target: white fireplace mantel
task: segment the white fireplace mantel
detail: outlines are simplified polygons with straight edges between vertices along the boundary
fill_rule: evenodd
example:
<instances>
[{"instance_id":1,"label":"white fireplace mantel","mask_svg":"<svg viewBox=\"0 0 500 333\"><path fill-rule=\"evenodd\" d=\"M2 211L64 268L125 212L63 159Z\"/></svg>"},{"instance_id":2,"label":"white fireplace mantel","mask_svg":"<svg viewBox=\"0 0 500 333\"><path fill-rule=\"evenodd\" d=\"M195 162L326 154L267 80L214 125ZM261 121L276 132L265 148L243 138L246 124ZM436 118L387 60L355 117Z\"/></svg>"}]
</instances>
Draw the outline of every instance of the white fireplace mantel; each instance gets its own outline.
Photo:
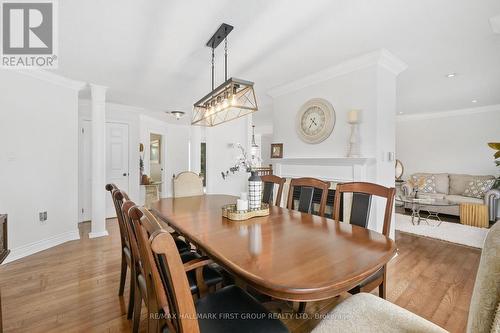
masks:
<instances>
[{"instance_id":1,"label":"white fireplace mantel","mask_svg":"<svg viewBox=\"0 0 500 333\"><path fill-rule=\"evenodd\" d=\"M288 178L307 177L311 177L333 182L345 181L367 181L367 168L376 163L376 159L372 157L310 157L286 157L288 158L276 159L271 160L274 166L275 174L282 177Z\"/></svg>"},{"instance_id":2,"label":"white fireplace mantel","mask_svg":"<svg viewBox=\"0 0 500 333\"><path fill-rule=\"evenodd\" d=\"M272 163L275 164L303 165L319 165L323 166L342 165L366 165L371 164L375 162L375 158L371 157L313 157L309 158L305 157L288 157L290 158L271 159Z\"/></svg>"}]
</instances>

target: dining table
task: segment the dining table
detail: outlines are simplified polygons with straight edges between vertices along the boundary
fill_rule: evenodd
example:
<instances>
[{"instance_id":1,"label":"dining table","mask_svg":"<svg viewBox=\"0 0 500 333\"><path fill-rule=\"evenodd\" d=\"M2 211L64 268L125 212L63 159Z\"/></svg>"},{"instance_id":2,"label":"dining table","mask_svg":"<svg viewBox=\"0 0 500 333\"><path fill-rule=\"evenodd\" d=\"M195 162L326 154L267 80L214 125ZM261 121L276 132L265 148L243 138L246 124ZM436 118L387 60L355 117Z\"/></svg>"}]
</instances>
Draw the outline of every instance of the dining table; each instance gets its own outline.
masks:
<instances>
[{"instance_id":1,"label":"dining table","mask_svg":"<svg viewBox=\"0 0 500 333\"><path fill-rule=\"evenodd\" d=\"M269 216L256 217L243 221L232 221L222 216L222 206L236 203L237 196L207 194L199 196L172 198L164 198L150 205L150 209L165 228L170 227L183 236L197 248L228 272L262 293L280 300L305 302L322 300L334 297L354 287L384 266L395 256L397 249L394 240L378 232L344 222L338 222L331 219L275 206L269 206Z\"/></svg>"}]
</instances>

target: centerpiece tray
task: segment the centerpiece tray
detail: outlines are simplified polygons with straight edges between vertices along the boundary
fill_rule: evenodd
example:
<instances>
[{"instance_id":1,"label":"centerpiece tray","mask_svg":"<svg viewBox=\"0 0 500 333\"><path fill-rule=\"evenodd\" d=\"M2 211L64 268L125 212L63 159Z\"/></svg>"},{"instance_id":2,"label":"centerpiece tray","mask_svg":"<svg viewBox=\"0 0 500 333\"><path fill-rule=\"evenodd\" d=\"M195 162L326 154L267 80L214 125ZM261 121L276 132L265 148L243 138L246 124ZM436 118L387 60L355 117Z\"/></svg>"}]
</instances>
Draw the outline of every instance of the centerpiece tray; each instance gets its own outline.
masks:
<instances>
[{"instance_id":1,"label":"centerpiece tray","mask_svg":"<svg viewBox=\"0 0 500 333\"><path fill-rule=\"evenodd\" d=\"M230 204L222 206L222 216L230 220L237 221L242 221L247 220L254 217L261 217L269 215L269 204L263 203L259 209L244 210L238 211L236 208L236 204Z\"/></svg>"}]
</instances>

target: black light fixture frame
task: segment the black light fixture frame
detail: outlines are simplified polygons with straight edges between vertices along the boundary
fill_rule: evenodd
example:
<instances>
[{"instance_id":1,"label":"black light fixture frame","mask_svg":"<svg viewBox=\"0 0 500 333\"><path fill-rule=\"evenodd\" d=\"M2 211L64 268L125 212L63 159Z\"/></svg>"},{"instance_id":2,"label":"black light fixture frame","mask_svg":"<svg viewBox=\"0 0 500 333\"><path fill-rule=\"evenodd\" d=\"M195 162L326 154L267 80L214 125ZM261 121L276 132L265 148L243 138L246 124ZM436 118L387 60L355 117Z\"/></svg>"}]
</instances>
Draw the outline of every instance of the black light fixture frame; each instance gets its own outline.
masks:
<instances>
[{"instance_id":1,"label":"black light fixture frame","mask_svg":"<svg viewBox=\"0 0 500 333\"><path fill-rule=\"evenodd\" d=\"M211 48L211 92L194 104L192 125L210 126L211 127L224 122L241 117L245 115L258 110L255 92L253 89L253 82L243 80L232 77L228 79L228 48L227 37L234 27L226 23L222 23L216 31L207 42L206 46ZM224 82L215 88L215 50L222 42L223 40L225 46L224 53L224 73L225 77ZM222 101L226 101L230 96L237 97L238 100L236 108L236 112L229 112L226 105L225 109L213 111L213 107ZM210 107L210 113L207 117L207 115ZM222 110L225 114L221 114Z\"/></svg>"},{"instance_id":2,"label":"black light fixture frame","mask_svg":"<svg viewBox=\"0 0 500 333\"><path fill-rule=\"evenodd\" d=\"M220 44L223 40L225 43L224 64L225 72L224 70L225 76L225 81L227 81L227 37L234 27L226 23L222 23L215 33L212 36L206 44L206 46L212 49L211 75L212 83L212 91L216 87L214 86L215 76L215 50Z\"/></svg>"}]
</instances>

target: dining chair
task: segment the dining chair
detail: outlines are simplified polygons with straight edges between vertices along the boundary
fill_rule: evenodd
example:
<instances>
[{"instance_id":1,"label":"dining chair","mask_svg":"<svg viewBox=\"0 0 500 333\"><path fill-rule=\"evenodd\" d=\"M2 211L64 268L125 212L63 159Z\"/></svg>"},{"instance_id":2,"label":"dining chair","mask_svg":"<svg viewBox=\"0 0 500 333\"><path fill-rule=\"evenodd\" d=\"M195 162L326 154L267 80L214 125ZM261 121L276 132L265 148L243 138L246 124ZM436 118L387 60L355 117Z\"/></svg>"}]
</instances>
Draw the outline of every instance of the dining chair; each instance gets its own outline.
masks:
<instances>
[{"instance_id":1,"label":"dining chair","mask_svg":"<svg viewBox=\"0 0 500 333\"><path fill-rule=\"evenodd\" d=\"M123 209L127 211L127 215L130 220L133 227L133 231L136 237L143 271L141 276L150 278L151 273L148 268L144 263L148 258L147 250L145 248L145 244L141 240L139 233L137 222L146 214L147 223L142 226L146 228L147 237L156 232L163 231L167 233L172 237L172 235L162 227L150 212L145 208L140 208L130 201L125 203ZM220 273L210 266L200 266L199 269L187 272L187 277L191 294L200 297L204 296L209 290L216 290L217 286L221 284L223 279ZM157 305L155 302L152 282L146 278L137 278L142 285L141 292L142 298L148 309L148 325L154 325L151 321L151 314L155 313ZM186 252L179 252L177 246L175 248L183 263L187 265L201 261L204 258L197 253L192 251ZM141 297L136 295L134 315L134 323L140 320L141 304Z\"/></svg>"},{"instance_id":2,"label":"dining chair","mask_svg":"<svg viewBox=\"0 0 500 333\"><path fill-rule=\"evenodd\" d=\"M295 205L294 194L295 187L300 189L300 191L297 210L304 213L313 214L314 205L313 200L315 192L320 191L320 201L318 213L319 216L324 216L325 212L328 191L330 184L321 180L313 178L303 177L305 178L295 178L290 181L287 204L287 208L293 210ZM306 302L299 302L298 313L305 313Z\"/></svg>"},{"instance_id":3,"label":"dining chair","mask_svg":"<svg viewBox=\"0 0 500 333\"><path fill-rule=\"evenodd\" d=\"M123 296L127 272L127 267L131 272L131 277L135 276L132 270L132 259L131 248L127 231L124 222L124 218L122 210L123 196L114 195L119 191L117 186L114 184L107 184L105 188L109 191L115 208L120 232L121 246L121 268L120 273L119 296ZM132 286L134 279L130 278L131 284L128 310L127 315L128 319L132 318L133 304L133 295L134 289Z\"/></svg>"},{"instance_id":4,"label":"dining chair","mask_svg":"<svg viewBox=\"0 0 500 333\"><path fill-rule=\"evenodd\" d=\"M133 319L133 333L138 332L140 320L136 313L140 315L141 297L144 293L145 289L144 284L144 274L140 259L140 255L135 233L129 217L127 213L130 208L135 205L129 198L126 192L119 190L115 185L110 184L109 188L112 188L112 198L116 208L118 206L117 215L120 227L120 234L124 235L123 243L127 245L123 251L126 259L126 264L124 268L122 260L122 271L120 285L121 292L124 285L127 265L130 271L130 279L129 298L127 314L127 319ZM189 244L178 238L175 238L176 249L181 253L185 253L190 250Z\"/></svg>"},{"instance_id":5,"label":"dining chair","mask_svg":"<svg viewBox=\"0 0 500 333\"><path fill-rule=\"evenodd\" d=\"M345 193L352 193L351 207L350 214L349 223L355 225L367 228L368 226L371 205L373 196L381 197L386 199L383 225L382 232L385 236L389 236L393 207L395 192L395 188L382 186L377 184L364 182L354 182L350 183L338 184L336 188L334 208L335 208L334 217L334 221L340 221L340 204L341 196ZM375 273L363 281L357 286L348 291L353 294L361 292L368 292L377 287L379 288L379 296L386 299L386 266L384 265ZM344 205L346 204L344 199Z\"/></svg>"},{"instance_id":6,"label":"dining chair","mask_svg":"<svg viewBox=\"0 0 500 333\"><path fill-rule=\"evenodd\" d=\"M173 333L191 333L260 332L288 332L287 328L251 296L247 292L236 286L227 286L194 301L190 292L190 288L186 273L194 271L198 272L213 261L206 258L200 258L188 263L183 263L170 234L161 228L155 218L144 208L135 207L130 210L142 249L148 253L143 253L147 262L145 266L148 271L149 282L153 303L151 309L157 313L148 313L151 320L148 331L150 333L166 332Z\"/></svg>"},{"instance_id":7,"label":"dining chair","mask_svg":"<svg viewBox=\"0 0 500 333\"><path fill-rule=\"evenodd\" d=\"M190 171L186 171L178 174L174 176L173 183L173 189L174 197L182 197L204 195L203 186L203 180L199 174Z\"/></svg>"},{"instance_id":8,"label":"dining chair","mask_svg":"<svg viewBox=\"0 0 500 333\"><path fill-rule=\"evenodd\" d=\"M262 202L267 203L270 205L273 205L273 200L275 185L278 185L278 190L276 194L276 198L275 205L277 206L281 206L281 201L283 189L286 179L273 175L262 175L261 178L264 185L263 192Z\"/></svg>"},{"instance_id":9,"label":"dining chair","mask_svg":"<svg viewBox=\"0 0 500 333\"><path fill-rule=\"evenodd\" d=\"M313 214L313 199L315 191L321 191L320 199L320 203L318 213L319 216L324 216L325 213L326 201L330 184L321 180L313 178L293 178L290 182L287 205L287 208L293 210L295 205L295 201L293 197L294 189L300 187L300 193L299 197L297 210L304 213L308 213Z\"/></svg>"}]
</instances>

